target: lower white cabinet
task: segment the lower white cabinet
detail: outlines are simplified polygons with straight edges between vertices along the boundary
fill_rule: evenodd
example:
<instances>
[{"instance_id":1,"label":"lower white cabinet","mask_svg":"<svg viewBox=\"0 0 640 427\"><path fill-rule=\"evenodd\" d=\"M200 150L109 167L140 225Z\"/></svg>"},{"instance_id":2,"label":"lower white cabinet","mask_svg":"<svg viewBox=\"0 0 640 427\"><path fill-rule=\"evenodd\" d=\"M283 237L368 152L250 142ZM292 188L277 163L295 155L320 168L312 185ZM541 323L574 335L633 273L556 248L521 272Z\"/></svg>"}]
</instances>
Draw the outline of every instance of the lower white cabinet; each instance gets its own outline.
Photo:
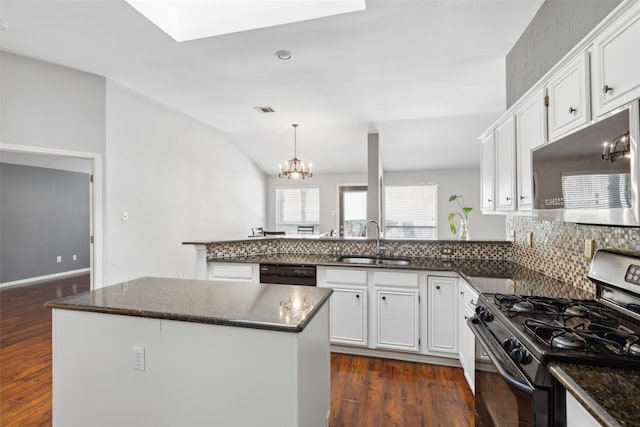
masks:
<instances>
[{"instance_id":1,"label":"lower white cabinet","mask_svg":"<svg viewBox=\"0 0 640 427\"><path fill-rule=\"evenodd\" d=\"M598 427L602 425L587 411L581 403L577 401L575 397L568 392L566 392L566 409L567 427Z\"/></svg>"},{"instance_id":2,"label":"lower white cabinet","mask_svg":"<svg viewBox=\"0 0 640 427\"><path fill-rule=\"evenodd\" d=\"M418 289L384 289L376 288L376 314L377 322L375 347L408 351L418 351L419 347L418 334Z\"/></svg>"},{"instance_id":3,"label":"lower white cabinet","mask_svg":"<svg viewBox=\"0 0 640 427\"><path fill-rule=\"evenodd\" d=\"M476 302L479 294L463 281L461 279L459 282L459 347L459 360L463 368L464 375L471 390L474 392L475 374L475 337L473 333L466 323L467 319L474 315Z\"/></svg>"},{"instance_id":4,"label":"lower white cabinet","mask_svg":"<svg viewBox=\"0 0 640 427\"><path fill-rule=\"evenodd\" d=\"M237 281L242 282L259 283L259 264L224 262L209 262L208 267L208 280Z\"/></svg>"},{"instance_id":5,"label":"lower white cabinet","mask_svg":"<svg viewBox=\"0 0 640 427\"><path fill-rule=\"evenodd\" d=\"M429 352L444 353L458 357L458 279L454 277L447 277L429 276L427 284L427 324L428 330L427 339L428 343L427 346Z\"/></svg>"},{"instance_id":6,"label":"lower white cabinet","mask_svg":"<svg viewBox=\"0 0 640 427\"><path fill-rule=\"evenodd\" d=\"M368 303L367 298L368 291L367 287L352 287L332 286L333 292L330 298L330 339L332 343L362 346L367 346Z\"/></svg>"}]
</instances>

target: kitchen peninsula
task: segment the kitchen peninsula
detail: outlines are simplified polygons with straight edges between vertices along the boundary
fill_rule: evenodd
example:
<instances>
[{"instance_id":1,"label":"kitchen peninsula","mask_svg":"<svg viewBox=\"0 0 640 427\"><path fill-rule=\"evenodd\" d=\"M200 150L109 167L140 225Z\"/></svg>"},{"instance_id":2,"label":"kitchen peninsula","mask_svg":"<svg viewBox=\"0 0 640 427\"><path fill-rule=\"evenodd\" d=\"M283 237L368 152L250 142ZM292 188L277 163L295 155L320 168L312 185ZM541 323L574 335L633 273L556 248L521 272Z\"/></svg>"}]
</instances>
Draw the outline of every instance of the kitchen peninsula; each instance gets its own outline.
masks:
<instances>
[{"instance_id":1,"label":"kitchen peninsula","mask_svg":"<svg viewBox=\"0 0 640 427\"><path fill-rule=\"evenodd\" d=\"M329 409L330 370L328 300L332 290L313 287L251 284L146 277L49 302L45 305L53 310L53 423L58 426L75 426L152 425L157 426L200 425L326 426Z\"/></svg>"}]
</instances>

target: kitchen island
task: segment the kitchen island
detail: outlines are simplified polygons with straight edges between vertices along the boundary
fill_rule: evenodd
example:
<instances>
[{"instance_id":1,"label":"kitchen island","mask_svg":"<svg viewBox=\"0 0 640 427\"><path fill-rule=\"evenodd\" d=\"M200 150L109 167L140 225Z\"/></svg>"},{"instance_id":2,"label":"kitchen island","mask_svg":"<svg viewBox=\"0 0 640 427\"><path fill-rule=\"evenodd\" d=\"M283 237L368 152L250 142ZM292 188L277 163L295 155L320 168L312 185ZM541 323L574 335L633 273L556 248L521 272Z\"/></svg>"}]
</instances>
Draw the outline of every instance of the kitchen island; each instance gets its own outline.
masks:
<instances>
[{"instance_id":1,"label":"kitchen island","mask_svg":"<svg viewBox=\"0 0 640 427\"><path fill-rule=\"evenodd\" d=\"M216 282L146 277L49 302L45 306L53 309L53 425L58 426L177 426L326 426L329 412L330 370L328 302L331 290L313 287Z\"/></svg>"}]
</instances>

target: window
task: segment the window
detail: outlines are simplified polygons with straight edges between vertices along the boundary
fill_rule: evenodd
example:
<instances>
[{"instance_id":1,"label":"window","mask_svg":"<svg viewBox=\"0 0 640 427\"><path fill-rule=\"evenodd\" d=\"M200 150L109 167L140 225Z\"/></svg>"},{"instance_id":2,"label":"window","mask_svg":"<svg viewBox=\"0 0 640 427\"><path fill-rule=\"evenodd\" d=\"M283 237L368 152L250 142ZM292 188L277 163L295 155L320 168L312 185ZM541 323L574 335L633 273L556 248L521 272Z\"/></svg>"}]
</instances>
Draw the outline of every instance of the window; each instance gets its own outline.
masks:
<instances>
[{"instance_id":1,"label":"window","mask_svg":"<svg viewBox=\"0 0 640 427\"><path fill-rule=\"evenodd\" d=\"M276 229L279 231L297 232L297 225L319 225L319 188L307 187L301 187L297 188L276 188Z\"/></svg>"},{"instance_id":2,"label":"window","mask_svg":"<svg viewBox=\"0 0 640 427\"><path fill-rule=\"evenodd\" d=\"M408 239L435 240L437 236L437 185L419 185L415 186L385 186L385 239Z\"/></svg>"}]
</instances>

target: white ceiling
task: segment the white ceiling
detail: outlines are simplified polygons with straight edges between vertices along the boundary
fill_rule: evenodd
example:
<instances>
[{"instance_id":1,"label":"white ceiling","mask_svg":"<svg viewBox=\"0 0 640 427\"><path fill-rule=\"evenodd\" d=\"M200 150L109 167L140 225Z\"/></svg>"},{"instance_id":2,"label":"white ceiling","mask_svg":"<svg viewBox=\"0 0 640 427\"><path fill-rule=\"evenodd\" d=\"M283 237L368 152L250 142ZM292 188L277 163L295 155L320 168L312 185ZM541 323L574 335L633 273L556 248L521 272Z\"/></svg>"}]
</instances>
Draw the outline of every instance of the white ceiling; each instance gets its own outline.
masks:
<instances>
[{"instance_id":1,"label":"white ceiling","mask_svg":"<svg viewBox=\"0 0 640 427\"><path fill-rule=\"evenodd\" d=\"M265 173L275 173L278 163L293 156L293 123L298 123L298 156L314 165L314 174L366 171L366 133L379 132L384 170L442 169L452 167L473 167L479 164L480 149L477 138L505 108L505 56L541 6L543 0L367 0L367 10L318 19L178 43L122 0L78 0L70 1L0 0L0 16L10 27L0 35L1 49L101 75L226 132L232 141L242 148ZM278 61L273 53L283 48L295 53L291 61ZM269 114L256 113L254 106L272 106L277 112Z\"/></svg>"}]
</instances>

